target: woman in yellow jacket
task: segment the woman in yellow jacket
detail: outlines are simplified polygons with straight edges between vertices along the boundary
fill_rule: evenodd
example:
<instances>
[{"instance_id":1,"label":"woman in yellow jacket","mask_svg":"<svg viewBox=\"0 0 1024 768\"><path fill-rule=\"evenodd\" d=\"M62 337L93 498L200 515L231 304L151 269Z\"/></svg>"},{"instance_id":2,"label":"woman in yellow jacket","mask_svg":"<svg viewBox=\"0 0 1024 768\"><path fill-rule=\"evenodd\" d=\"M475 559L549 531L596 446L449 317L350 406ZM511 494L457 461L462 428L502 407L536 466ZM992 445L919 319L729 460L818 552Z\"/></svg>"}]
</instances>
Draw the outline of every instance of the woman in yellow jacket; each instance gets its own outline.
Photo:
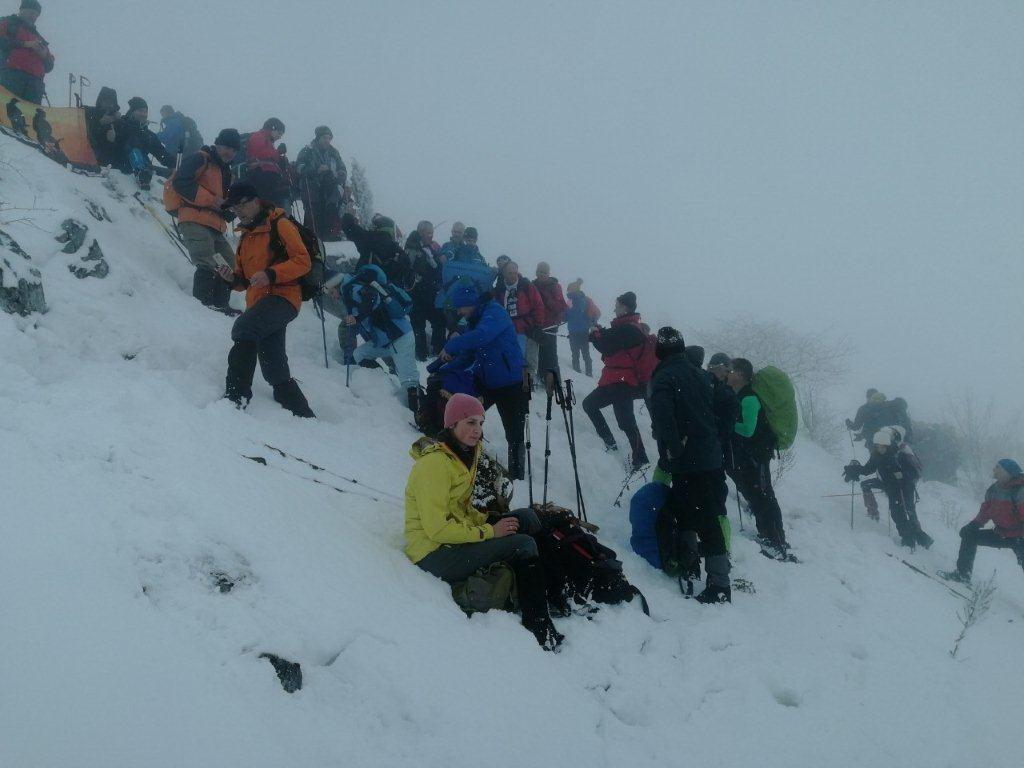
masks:
<instances>
[{"instance_id":1,"label":"woman in yellow jacket","mask_svg":"<svg viewBox=\"0 0 1024 768\"><path fill-rule=\"evenodd\" d=\"M445 429L437 442L424 447L418 442L411 452L416 461L409 477L406 490L406 554L420 568L449 583L463 581L479 570L497 562L507 563L515 573L523 626L530 630L544 649L555 650L564 638L556 630L548 612L544 576L535 540L525 533L519 533L520 527L539 527L536 516L529 512L498 518L490 518L472 507L471 502L483 434L484 410L480 401L468 395L456 394L448 401L444 416Z\"/></svg>"}]
</instances>

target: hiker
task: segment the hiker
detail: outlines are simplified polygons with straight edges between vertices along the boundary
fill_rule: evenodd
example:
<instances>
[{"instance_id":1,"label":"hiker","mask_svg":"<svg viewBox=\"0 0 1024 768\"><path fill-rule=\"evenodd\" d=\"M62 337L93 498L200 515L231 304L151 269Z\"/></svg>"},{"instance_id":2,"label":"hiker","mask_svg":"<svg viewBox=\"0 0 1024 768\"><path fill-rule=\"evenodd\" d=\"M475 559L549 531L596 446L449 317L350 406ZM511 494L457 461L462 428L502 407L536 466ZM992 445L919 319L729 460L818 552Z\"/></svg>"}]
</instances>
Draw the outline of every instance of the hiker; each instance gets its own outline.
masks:
<instances>
[{"instance_id":1,"label":"hiker","mask_svg":"<svg viewBox=\"0 0 1024 768\"><path fill-rule=\"evenodd\" d=\"M468 395L456 394L448 401L444 416L445 428L436 442L420 441L411 450L415 462L407 483L405 501L405 551L410 560L426 572L451 584L464 581L477 572L496 563L505 563L514 571L523 624L546 650L555 650L565 638L556 631L548 610L545 578L536 542L529 532L539 532L540 527L536 515L523 513L493 518L474 509L470 503L481 452L485 412L480 401Z\"/></svg>"},{"instance_id":2,"label":"hiker","mask_svg":"<svg viewBox=\"0 0 1024 768\"><path fill-rule=\"evenodd\" d=\"M759 541L764 555L781 560L787 560L789 545L786 539L781 509L772 484L771 460L777 446L777 440L767 421L767 411L752 386L754 371L750 361L743 358L732 359L728 380L730 386L736 394L740 408L740 420L736 423L732 437L734 462L731 473L738 490L748 502L756 520Z\"/></svg>"},{"instance_id":3,"label":"hiker","mask_svg":"<svg viewBox=\"0 0 1024 768\"><path fill-rule=\"evenodd\" d=\"M116 142L116 124L122 119L116 91L108 87L101 87L94 107L87 107L85 111L87 132L88 139L96 157L98 165L102 167L111 166L116 162L115 146Z\"/></svg>"},{"instance_id":4,"label":"hiker","mask_svg":"<svg viewBox=\"0 0 1024 768\"><path fill-rule=\"evenodd\" d=\"M864 442L870 452L875 433L883 427L893 425L890 419L890 412L886 396L874 388L867 390L866 401L858 410L853 420L846 419L846 428L855 433L855 439Z\"/></svg>"},{"instance_id":5,"label":"hiker","mask_svg":"<svg viewBox=\"0 0 1024 768\"><path fill-rule=\"evenodd\" d=\"M248 168L244 178L258 189L261 199L272 203L278 208L287 209L289 190L282 171L281 156L275 145L284 135L286 131L284 123L277 118L269 118L264 124L262 129L251 134L245 148L245 155Z\"/></svg>"},{"instance_id":6,"label":"hiker","mask_svg":"<svg viewBox=\"0 0 1024 768\"><path fill-rule=\"evenodd\" d=\"M435 356L440 353L446 339L447 323L443 310L436 307L436 299L441 287L442 265L440 247L433 241L434 227L431 222L424 220L419 223L416 230L407 239L405 249L415 275L415 282L410 293L413 300L413 310L410 315L416 342L416 359L422 362L427 360L429 353ZM428 322L431 327L429 343L426 328Z\"/></svg>"},{"instance_id":7,"label":"hiker","mask_svg":"<svg viewBox=\"0 0 1024 768\"><path fill-rule=\"evenodd\" d=\"M530 366L528 359L528 339L538 329L542 327L543 317L543 301L535 286L528 280L520 275L517 262L509 260L504 267L494 294L494 300L503 307L512 320L522 354L528 360L528 370L532 379L536 379L537 369L537 360Z\"/></svg>"},{"instance_id":8,"label":"hiker","mask_svg":"<svg viewBox=\"0 0 1024 768\"><path fill-rule=\"evenodd\" d=\"M169 105L163 105L160 111L161 116L160 131L156 134L170 155L186 157L200 151L203 147L203 140L195 121L179 112Z\"/></svg>"},{"instance_id":9,"label":"hiker","mask_svg":"<svg viewBox=\"0 0 1024 768\"><path fill-rule=\"evenodd\" d=\"M609 452L618 452L618 445L601 410L612 405L618 427L626 435L630 448L630 455L626 466L632 473L641 470L650 463L635 417L633 402L644 397L653 366L653 349L648 352L649 339L641 327L641 318L637 311L637 297L633 292L628 292L617 298L615 306L615 318L608 329L597 326L591 332L589 337L596 350L601 353L604 366L598 385L583 401L583 407Z\"/></svg>"},{"instance_id":10,"label":"hiker","mask_svg":"<svg viewBox=\"0 0 1024 768\"><path fill-rule=\"evenodd\" d=\"M219 274L231 283L234 290L246 290L246 310L235 320L232 332L233 347L229 353L225 397L243 410L252 398L252 382L258 360L265 380L272 386L274 400L298 417L316 418L297 382L291 377L286 350L286 327L299 314L302 302L302 291L297 281L311 270L311 260L298 229L287 218L285 211L260 198L255 186L247 182L237 182L231 186L224 204L239 220L240 239L234 271L223 267L218 268Z\"/></svg>"},{"instance_id":11,"label":"hiker","mask_svg":"<svg viewBox=\"0 0 1024 768\"><path fill-rule=\"evenodd\" d=\"M716 421L719 427L719 437L723 452L723 467L730 477L735 465L732 434L736 424L741 418L739 403L735 391L727 384L732 361L728 354L716 352L709 361L707 370L713 389L713 396ZM729 490L724 488L727 496Z\"/></svg>"},{"instance_id":12,"label":"hiker","mask_svg":"<svg viewBox=\"0 0 1024 768\"><path fill-rule=\"evenodd\" d=\"M357 330L366 342L355 349L353 361L363 367L372 368L379 367L378 359L392 359L401 387L405 392L408 407L415 414L418 408L419 374L415 359L415 341L408 315L413 301L404 290L390 283L384 271L378 265L363 265L343 281L341 292L343 302L348 311L344 324Z\"/></svg>"},{"instance_id":13,"label":"hiker","mask_svg":"<svg viewBox=\"0 0 1024 768\"><path fill-rule=\"evenodd\" d=\"M455 251L453 261L478 262L476 263L486 264L486 260L481 253L478 246L479 236L477 228L471 226L465 228L463 235L463 242Z\"/></svg>"},{"instance_id":14,"label":"hiker","mask_svg":"<svg viewBox=\"0 0 1024 768\"><path fill-rule=\"evenodd\" d=\"M524 385L524 372L525 362L512 320L499 304L486 293L481 294L474 285L458 285L450 299L455 312L466 321L467 330L450 338L438 358L445 364L469 352L474 353L476 384L486 409L496 405L503 424L508 445L508 467L510 478L517 480L524 480L526 465L525 424L528 402Z\"/></svg>"},{"instance_id":15,"label":"hiker","mask_svg":"<svg viewBox=\"0 0 1024 768\"><path fill-rule=\"evenodd\" d=\"M0 72L0 84L15 96L36 105L42 104L45 92L44 76L53 70L55 60L48 43L37 30L36 23L41 13L41 4L36 0L22 0L19 13L0 19L0 56L3 62Z\"/></svg>"},{"instance_id":16,"label":"hiker","mask_svg":"<svg viewBox=\"0 0 1024 768\"><path fill-rule=\"evenodd\" d=\"M966 584L970 584L978 546L1001 549L1012 549L1019 563L1024 569L1024 470L1017 461L1005 458L996 464L993 470L994 483L990 486L977 516L960 530L961 542L955 571L938 573L944 578ZM994 524L993 528L985 530L985 526L990 521Z\"/></svg>"},{"instance_id":17,"label":"hiker","mask_svg":"<svg viewBox=\"0 0 1024 768\"><path fill-rule=\"evenodd\" d=\"M650 408L653 432L658 444L660 469L673 475L668 511L675 517L682 537L685 578L690 581L699 576L701 551L705 556L706 587L696 599L702 603L731 602L730 569L726 537L719 519L725 516L723 488L722 454L714 411L713 389L705 373L688 355L682 335L674 327L663 327L658 331L656 349L658 363L650 383Z\"/></svg>"},{"instance_id":18,"label":"hiker","mask_svg":"<svg viewBox=\"0 0 1024 768\"><path fill-rule=\"evenodd\" d=\"M451 228L449 241L442 247L441 251L442 263L453 261L458 250L463 244L466 227L461 221L456 221Z\"/></svg>"},{"instance_id":19,"label":"hiker","mask_svg":"<svg viewBox=\"0 0 1024 768\"><path fill-rule=\"evenodd\" d=\"M565 316L571 350L573 371L581 373L580 359L582 356L586 377L593 377L593 364L590 349L589 334L591 329L601 317L601 312L594 303L581 289L583 279L578 279L567 286L567 295L569 306Z\"/></svg>"},{"instance_id":20,"label":"hiker","mask_svg":"<svg viewBox=\"0 0 1024 768\"><path fill-rule=\"evenodd\" d=\"M315 129L315 139L300 151L296 163L299 190L305 213L304 225L315 232L322 240L335 241L341 238L340 219L345 200L348 177L347 168L338 150L332 146L333 133L328 126L320 126Z\"/></svg>"},{"instance_id":21,"label":"hiker","mask_svg":"<svg viewBox=\"0 0 1024 768\"><path fill-rule=\"evenodd\" d=\"M412 267L407 254L397 242L397 228L394 221L388 217L376 213L371 221L371 229L366 228L360 224L355 215L350 211L342 216L341 225L346 237L355 244L359 254L357 266L374 265L379 266L385 273L389 281L405 290L409 290L413 283Z\"/></svg>"},{"instance_id":22,"label":"hiker","mask_svg":"<svg viewBox=\"0 0 1024 768\"><path fill-rule=\"evenodd\" d=\"M560 371L558 359L558 330L565 321L565 317L568 307L558 280L552 276L549 264L541 261L536 268L536 278L533 283L541 299L541 316L539 328L534 330L534 342L537 347L537 368L543 377L551 370L560 378Z\"/></svg>"},{"instance_id":23,"label":"hiker","mask_svg":"<svg viewBox=\"0 0 1024 768\"><path fill-rule=\"evenodd\" d=\"M891 517L901 538L901 545L912 549L919 545L929 549L934 540L922 530L916 511L917 493L916 486L922 475L922 470L920 462L909 446L904 442L902 428L886 426L878 430L873 437L873 448L871 457L865 466L855 460L844 468L844 480L848 483L854 482L863 476L878 474L877 483L862 483L865 503L877 519L877 506L871 488L880 487L888 498Z\"/></svg>"},{"instance_id":24,"label":"hiker","mask_svg":"<svg viewBox=\"0 0 1024 768\"><path fill-rule=\"evenodd\" d=\"M154 172L150 159L151 154L167 169L161 176L169 176L176 165L176 157L168 153L156 135L148 127L148 104L140 97L132 97L128 103L128 110L123 118L114 122L114 138L112 150L113 167L127 175L134 175L140 188L149 191Z\"/></svg>"},{"instance_id":25,"label":"hiker","mask_svg":"<svg viewBox=\"0 0 1024 768\"><path fill-rule=\"evenodd\" d=\"M235 253L226 238L227 224L233 217L222 207L232 181L230 166L241 145L240 135L236 129L223 129L211 147L205 147L183 159L171 183L172 190L178 197L178 230L195 268L193 283L193 296L206 306L226 314L236 314L229 306L231 287L218 274L218 268L226 266L233 270L235 265Z\"/></svg>"}]
</instances>

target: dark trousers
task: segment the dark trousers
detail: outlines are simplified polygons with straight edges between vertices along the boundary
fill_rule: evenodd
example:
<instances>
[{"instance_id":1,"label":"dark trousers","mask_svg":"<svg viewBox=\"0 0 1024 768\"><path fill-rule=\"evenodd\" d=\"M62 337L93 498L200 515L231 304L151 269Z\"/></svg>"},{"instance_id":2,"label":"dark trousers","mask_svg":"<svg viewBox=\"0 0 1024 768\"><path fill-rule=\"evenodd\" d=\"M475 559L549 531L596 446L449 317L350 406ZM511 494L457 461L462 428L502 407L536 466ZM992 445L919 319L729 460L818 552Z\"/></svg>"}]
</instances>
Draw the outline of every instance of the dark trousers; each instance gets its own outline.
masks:
<instances>
[{"instance_id":1,"label":"dark trousers","mask_svg":"<svg viewBox=\"0 0 1024 768\"><path fill-rule=\"evenodd\" d=\"M416 358L421 361L426 360L429 354L438 355L442 350L447 336L447 318L442 310L431 307L418 307L414 305L409 317L414 333L416 344ZM426 329L428 322L431 327L430 335L428 340Z\"/></svg>"},{"instance_id":2,"label":"dark trousers","mask_svg":"<svg viewBox=\"0 0 1024 768\"><path fill-rule=\"evenodd\" d=\"M721 472L698 472L685 474L675 474L669 499L670 509L677 519L682 530L695 531L698 535L705 556L726 555L728 551L724 533L719 519L726 514L721 491L723 483Z\"/></svg>"},{"instance_id":3,"label":"dark trousers","mask_svg":"<svg viewBox=\"0 0 1024 768\"><path fill-rule=\"evenodd\" d=\"M961 534L961 544L957 564L957 569L960 573L968 576L972 573L978 546L1012 550L1016 556L1019 564L1024 568L1024 538L1005 538L993 529L981 530L970 527L963 530Z\"/></svg>"},{"instance_id":4,"label":"dark trousers","mask_svg":"<svg viewBox=\"0 0 1024 768\"><path fill-rule=\"evenodd\" d=\"M18 70L6 69L0 70L0 84L17 97L34 105L41 105L45 91L44 81L27 73ZM31 121L32 114L25 117Z\"/></svg>"},{"instance_id":5,"label":"dark trousers","mask_svg":"<svg viewBox=\"0 0 1024 768\"><path fill-rule=\"evenodd\" d=\"M416 563L420 568L449 583L464 581L479 570L498 562L513 563L538 558L538 549L533 534L539 532L541 525L533 510L522 510L511 513L519 519L521 533L497 539L491 539L484 542L442 546Z\"/></svg>"},{"instance_id":6,"label":"dark trousers","mask_svg":"<svg viewBox=\"0 0 1024 768\"><path fill-rule=\"evenodd\" d=\"M555 371L560 379L560 366L559 368L557 345L558 337L553 334L544 333L538 335L538 381L543 382L548 371Z\"/></svg>"},{"instance_id":7,"label":"dark trousers","mask_svg":"<svg viewBox=\"0 0 1024 768\"><path fill-rule=\"evenodd\" d=\"M628 438L634 466L648 463L648 458L636 420L632 401L643 398L643 389L619 383L597 388L583 400L583 408L591 420L598 434L608 447L616 443L606 420L600 411L611 404L618 426Z\"/></svg>"},{"instance_id":8,"label":"dark trousers","mask_svg":"<svg viewBox=\"0 0 1024 768\"><path fill-rule=\"evenodd\" d=\"M513 479L520 480L525 479L525 423L528 400L521 384L515 384L508 387L482 391L481 396L486 411L496 405L504 428L509 450L508 466L509 474Z\"/></svg>"},{"instance_id":9,"label":"dark trousers","mask_svg":"<svg viewBox=\"0 0 1024 768\"><path fill-rule=\"evenodd\" d=\"M593 373L593 366L590 348L589 336L589 332L569 332L569 339L572 357L572 366L575 372L581 372L580 363L581 355L585 366L585 372L588 377L592 377Z\"/></svg>"},{"instance_id":10,"label":"dark trousers","mask_svg":"<svg viewBox=\"0 0 1024 768\"><path fill-rule=\"evenodd\" d=\"M286 327L299 314L294 306L283 297L270 295L264 298L237 318L232 329L233 346L228 359L227 394L251 399L253 378L258 359L264 379L272 386L283 384L291 379L286 350Z\"/></svg>"},{"instance_id":11,"label":"dark trousers","mask_svg":"<svg viewBox=\"0 0 1024 768\"><path fill-rule=\"evenodd\" d=\"M749 504L756 521L758 535L768 543L780 547L787 546L781 510L772 485L770 459L760 462L751 461L741 464L732 470L730 475Z\"/></svg>"}]
</instances>

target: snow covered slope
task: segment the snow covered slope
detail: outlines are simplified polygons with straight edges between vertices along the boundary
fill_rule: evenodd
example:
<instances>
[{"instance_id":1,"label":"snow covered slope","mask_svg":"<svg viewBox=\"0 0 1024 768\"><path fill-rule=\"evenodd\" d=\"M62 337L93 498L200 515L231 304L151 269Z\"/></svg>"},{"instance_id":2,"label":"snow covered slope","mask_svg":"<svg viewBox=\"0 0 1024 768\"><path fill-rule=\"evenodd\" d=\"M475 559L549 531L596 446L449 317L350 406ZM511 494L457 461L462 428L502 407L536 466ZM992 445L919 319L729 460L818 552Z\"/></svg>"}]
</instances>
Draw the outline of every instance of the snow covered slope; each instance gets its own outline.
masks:
<instances>
[{"instance_id":1,"label":"snow covered slope","mask_svg":"<svg viewBox=\"0 0 1024 768\"><path fill-rule=\"evenodd\" d=\"M735 574L753 581L757 594L736 593L733 606L703 607L680 598L676 585L629 554L626 510L612 507L623 472L578 413L582 472L592 516L652 605L652 619L630 604L558 622L568 641L561 655L544 654L511 615L461 616L444 586L409 564L402 553L402 497L414 433L384 374L359 370L346 390L343 367L323 368L319 322L307 308L288 335L292 365L320 419L300 422L279 409L262 380L247 413L220 402L231 320L203 309L190 298L191 268L136 202L131 181L116 174L109 184L70 174L22 146L0 139L3 156L15 167L1 172L0 197L15 207L40 207L27 221L1 226L34 258L51 311L25 318L0 314L0 766L24 767L339 766L755 766L1018 766L1023 753L1020 725L1024 577L1008 553L980 553L977 575L998 569L999 594L986 622L972 630L957 661L948 656L958 630L956 597L897 562L885 525L859 518L851 534L848 501L819 498L842 490L839 463L805 442L779 492L801 565L770 563L734 525ZM928 572L952 563L958 536L939 519L942 498L973 513L974 502L949 489L926 487L921 507L925 528L938 539L935 548L909 557ZM53 239L69 216L90 226L82 252L97 238L110 268L108 277L78 279L68 267L78 262ZM574 493L562 427L554 423L554 498L569 503ZM263 652L302 663L304 687L285 694ZM265 443L314 462L362 486L280 456ZM110 222L89 217L87 200L106 209ZM504 452L499 426L490 429L493 449Z\"/></svg>"}]
</instances>

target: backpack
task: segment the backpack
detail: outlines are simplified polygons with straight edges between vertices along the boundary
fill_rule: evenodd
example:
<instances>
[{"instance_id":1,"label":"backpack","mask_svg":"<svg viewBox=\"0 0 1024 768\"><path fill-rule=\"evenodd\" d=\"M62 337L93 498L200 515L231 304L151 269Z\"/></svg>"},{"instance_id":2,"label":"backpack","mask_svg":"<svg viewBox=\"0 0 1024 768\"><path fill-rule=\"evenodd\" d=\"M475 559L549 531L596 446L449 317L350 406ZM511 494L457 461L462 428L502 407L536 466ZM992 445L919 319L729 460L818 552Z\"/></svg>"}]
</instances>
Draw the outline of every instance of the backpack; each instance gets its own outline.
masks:
<instances>
[{"instance_id":1,"label":"backpack","mask_svg":"<svg viewBox=\"0 0 1024 768\"><path fill-rule=\"evenodd\" d=\"M588 297L587 299L586 316L592 323L596 323L601 317L601 311L593 301L593 300Z\"/></svg>"},{"instance_id":2,"label":"backpack","mask_svg":"<svg viewBox=\"0 0 1024 768\"><path fill-rule=\"evenodd\" d=\"M782 371L776 367L768 366L757 372L751 382L752 388L764 407L768 424L776 441L776 447L780 450L788 450L795 441L799 424L795 390L790 378Z\"/></svg>"},{"instance_id":3,"label":"backpack","mask_svg":"<svg viewBox=\"0 0 1024 768\"><path fill-rule=\"evenodd\" d=\"M240 148L236 153L235 157L230 166L233 178L236 182L244 179L247 173L248 169L247 149L248 143L254 133L245 133L240 135Z\"/></svg>"},{"instance_id":4,"label":"backpack","mask_svg":"<svg viewBox=\"0 0 1024 768\"><path fill-rule=\"evenodd\" d=\"M495 610L507 610L517 602L515 579L514 571L504 562L497 562L476 572L465 581L451 584L452 598L467 615Z\"/></svg>"},{"instance_id":5,"label":"backpack","mask_svg":"<svg viewBox=\"0 0 1024 768\"><path fill-rule=\"evenodd\" d=\"M644 614L650 615L647 601L637 588L629 583L623 572L623 567L614 551L600 543L568 510L550 505L537 511L542 523L542 530L536 537L545 576L548 603L556 610L569 611L569 598L580 604L590 599L597 603L612 605L630 601L639 596Z\"/></svg>"},{"instance_id":6,"label":"backpack","mask_svg":"<svg viewBox=\"0 0 1024 768\"><path fill-rule=\"evenodd\" d=\"M176 168L164 183L163 196L163 202L165 211L173 217L177 217L181 208L186 206L193 207L174 189L173 184L177 176L179 168ZM205 160L203 165L197 174L197 178L204 172L211 162L209 156L204 153Z\"/></svg>"},{"instance_id":7,"label":"backpack","mask_svg":"<svg viewBox=\"0 0 1024 768\"><path fill-rule=\"evenodd\" d=\"M665 504L658 513L655 525L661 569L667 575L677 579L682 593L687 596L692 596L694 592L694 581L700 577L700 565L699 556L695 563L693 559L693 550L684 543L684 532L676 515ZM691 530L690 535L695 536Z\"/></svg>"},{"instance_id":8,"label":"backpack","mask_svg":"<svg viewBox=\"0 0 1024 768\"><path fill-rule=\"evenodd\" d=\"M316 234L301 224L292 215L281 217L291 222L297 229L310 257L311 263L310 271L297 280L302 292L302 301L307 301L318 298L322 292L325 279L325 256L323 246ZM276 219L271 226L270 248L275 257L270 264L277 264L287 261L288 257L285 245L278 231L278 224L281 219Z\"/></svg>"},{"instance_id":9,"label":"backpack","mask_svg":"<svg viewBox=\"0 0 1024 768\"><path fill-rule=\"evenodd\" d=\"M653 377L653 374L659 363L656 353L657 339L655 335L647 335L640 347L640 354L637 356L630 355L633 359L639 385L647 385Z\"/></svg>"},{"instance_id":10,"label":"backpack","mask_svg":"<svg viewBox=\"0 0 1024 768\"><path fill-rule=\"evenodd\" d=\"M187 116L183 116L183 124L184 136L181 149L183 155L187 155L199 150L204 145L204 141L196 123L193 118Z\"/></svg>"}]
</instances>

